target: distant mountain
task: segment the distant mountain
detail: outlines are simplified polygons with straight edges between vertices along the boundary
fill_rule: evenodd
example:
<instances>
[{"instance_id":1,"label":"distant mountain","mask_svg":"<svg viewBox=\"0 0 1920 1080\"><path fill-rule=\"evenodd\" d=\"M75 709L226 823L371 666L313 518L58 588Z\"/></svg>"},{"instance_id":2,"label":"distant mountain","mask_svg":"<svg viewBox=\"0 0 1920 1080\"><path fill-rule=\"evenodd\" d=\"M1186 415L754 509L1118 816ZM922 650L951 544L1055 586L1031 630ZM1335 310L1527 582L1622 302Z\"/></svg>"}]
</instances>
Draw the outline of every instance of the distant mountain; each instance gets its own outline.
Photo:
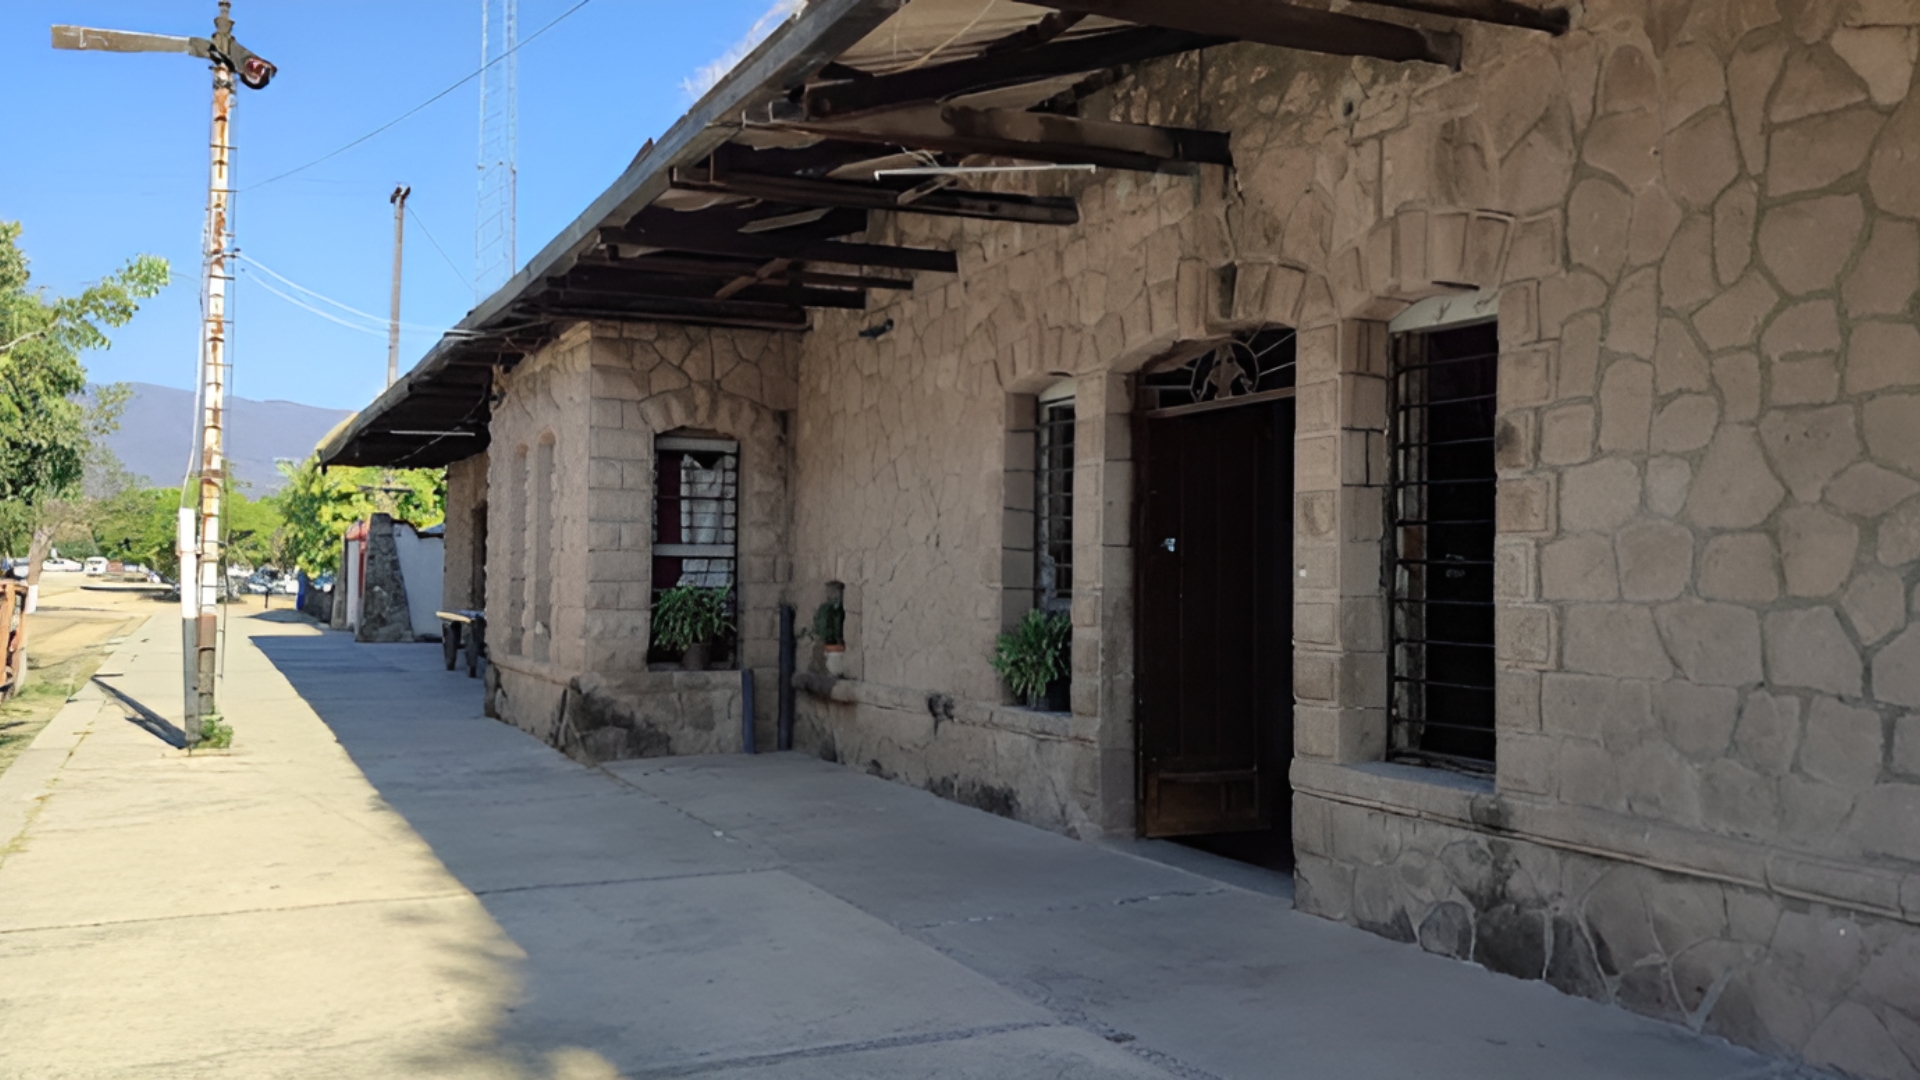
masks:
<instances>
[{"instance_id":1,"label":"distant mountain","mask_svg":"<svg viewBox=\"0 0 1920 1080\"><path fill-rule=\"evenodd\" d=\"M277 491L284 483L274 463L279 458L302 460L312 453L318 441L351 412L303 405L285 401L262 401L228 397L226 412L226 450L231 474L245 483L248 495L256 497ZM129 383L133 395L121 418L119 430L104 441L128 470L157 486L178 485L188 471L195 433L195 394L191 391L142 383Z\"/></svg>"}]
</instances>

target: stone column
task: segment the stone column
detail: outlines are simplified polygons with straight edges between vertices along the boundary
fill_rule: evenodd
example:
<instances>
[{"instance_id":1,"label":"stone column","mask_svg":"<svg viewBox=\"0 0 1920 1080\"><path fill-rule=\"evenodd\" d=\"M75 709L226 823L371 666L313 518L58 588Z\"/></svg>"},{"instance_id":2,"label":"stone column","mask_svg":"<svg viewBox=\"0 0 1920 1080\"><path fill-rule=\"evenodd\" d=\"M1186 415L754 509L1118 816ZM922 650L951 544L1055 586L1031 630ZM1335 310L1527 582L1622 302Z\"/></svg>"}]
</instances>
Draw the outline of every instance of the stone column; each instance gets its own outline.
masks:
<instances>
[{"instance_id":1,"label":"stone column","mask_svg":"<svg viewBox=\"0 0 1920 1080\"><path fill-rule=\"evenodd\" d=\"M1386 749L1387 670L1382 540L1385 522L1387 329L1383 322L1348 320L1301 332L1298 341L1295 526L1295 636L1296 756L1338 762L1378 760Z\"/></svg>"}]
</instances>

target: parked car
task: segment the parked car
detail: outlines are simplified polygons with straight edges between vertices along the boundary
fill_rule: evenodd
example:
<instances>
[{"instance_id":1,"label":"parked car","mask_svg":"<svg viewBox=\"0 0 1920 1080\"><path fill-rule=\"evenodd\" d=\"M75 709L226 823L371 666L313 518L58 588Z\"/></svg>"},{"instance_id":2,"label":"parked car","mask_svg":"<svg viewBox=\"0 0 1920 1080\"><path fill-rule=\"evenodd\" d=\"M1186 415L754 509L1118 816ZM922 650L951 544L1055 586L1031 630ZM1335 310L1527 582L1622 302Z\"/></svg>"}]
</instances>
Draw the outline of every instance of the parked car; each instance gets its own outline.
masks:
<instances>
[{"instance_id":1,"label":"parked car","mask_svg":"<svg viewBox=\"0 0 1920 1080\"><path fill-rule=\"evenodd\" d=\"M107 573L109 561L103 557L96 556L87 559L84 565L84 572L90 576L101 576Z\"/></svg>"},{"instance_id":2,"label":"parked car","mask_svg":"<svg viewBox=\"0 0 1920 1080\"><path fill-rule=\"evenodd\" d=\"M43 561L42 568L44 572L59 572L64 573L81 572L84 564L75 560L59 557L51 557Z\"/></svg>"},{"instance_id":3,"label":"parked car","mask_svg":"<svg viewBox=\"0 0 1920 1080\"><path fill-rule=\"evenodd\" d=\"M30 568L28 561L24 559L7 558L0 561L0 574L19 580L24 580L28 577Z\"/></svg>"}]
</instances>

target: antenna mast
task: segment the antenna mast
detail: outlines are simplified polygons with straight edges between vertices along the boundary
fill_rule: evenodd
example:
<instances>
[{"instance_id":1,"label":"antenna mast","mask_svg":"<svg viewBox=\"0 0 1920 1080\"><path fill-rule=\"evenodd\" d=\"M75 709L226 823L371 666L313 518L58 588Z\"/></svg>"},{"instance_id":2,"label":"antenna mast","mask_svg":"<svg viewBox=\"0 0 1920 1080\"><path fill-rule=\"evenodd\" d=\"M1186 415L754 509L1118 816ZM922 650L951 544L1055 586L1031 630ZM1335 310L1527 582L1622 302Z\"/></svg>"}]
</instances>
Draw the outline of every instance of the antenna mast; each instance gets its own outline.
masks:
<instances>
[{"instance_id":1,"label":"antenna mast","mask_svg":"<svg viewBox=\"0 0 1920 1080\"><path fill-rule=\"evenodd\" d=\"M517 0L481 0L481 74L479 102L478 194L475 242L475 289L481 296L504 283L517 268L516 231L517 141Z\"/></svg>"}]
</instances>

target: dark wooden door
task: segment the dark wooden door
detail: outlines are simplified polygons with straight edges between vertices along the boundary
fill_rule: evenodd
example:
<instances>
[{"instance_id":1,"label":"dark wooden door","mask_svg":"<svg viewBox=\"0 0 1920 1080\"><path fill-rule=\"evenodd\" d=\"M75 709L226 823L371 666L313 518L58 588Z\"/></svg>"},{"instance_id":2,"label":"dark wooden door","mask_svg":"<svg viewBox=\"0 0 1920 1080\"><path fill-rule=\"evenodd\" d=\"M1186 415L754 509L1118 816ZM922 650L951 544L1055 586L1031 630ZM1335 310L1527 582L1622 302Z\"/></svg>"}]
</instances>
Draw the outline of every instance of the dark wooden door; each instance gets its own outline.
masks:
<instances>
[{"instance_id":1,"label":"dark wooden door","mask_svg":"<svg viewBox=\"0 0 1920 1080\"><path fill-rule=\"evenodd\" d=\"M1290 828L1287 772L1292 746L1291 567L1294 401L1274 401L1141 420L1143 466L1140 504L1137 683L1141 832L1158 837Z\"/></svg>"}]
</instances>

